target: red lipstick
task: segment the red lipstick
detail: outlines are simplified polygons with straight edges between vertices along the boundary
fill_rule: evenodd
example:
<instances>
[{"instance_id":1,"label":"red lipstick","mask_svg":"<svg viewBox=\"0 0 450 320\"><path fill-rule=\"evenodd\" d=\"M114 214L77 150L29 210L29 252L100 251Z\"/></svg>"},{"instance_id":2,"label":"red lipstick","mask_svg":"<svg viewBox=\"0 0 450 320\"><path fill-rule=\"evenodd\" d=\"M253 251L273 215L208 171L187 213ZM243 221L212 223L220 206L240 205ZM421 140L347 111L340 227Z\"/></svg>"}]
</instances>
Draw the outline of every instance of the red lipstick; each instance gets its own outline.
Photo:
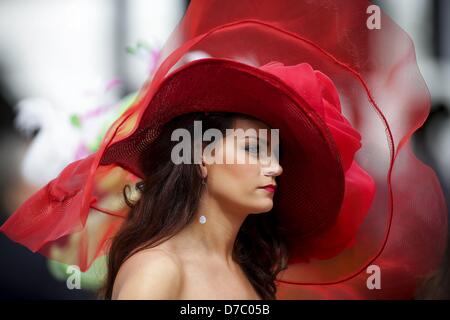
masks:
<instances>
[{"instance_id":1,"label":"red lipstick","mask_svg":"<svg viewBox=\"0 0 450 320\"><path fill-rule=\"evenodd\" d=\"M269 192L273 192L271 193L275 192L276 189L276 185L270 184L262 187L260 188L262 188Z\"/></svg>"}]
</instances>

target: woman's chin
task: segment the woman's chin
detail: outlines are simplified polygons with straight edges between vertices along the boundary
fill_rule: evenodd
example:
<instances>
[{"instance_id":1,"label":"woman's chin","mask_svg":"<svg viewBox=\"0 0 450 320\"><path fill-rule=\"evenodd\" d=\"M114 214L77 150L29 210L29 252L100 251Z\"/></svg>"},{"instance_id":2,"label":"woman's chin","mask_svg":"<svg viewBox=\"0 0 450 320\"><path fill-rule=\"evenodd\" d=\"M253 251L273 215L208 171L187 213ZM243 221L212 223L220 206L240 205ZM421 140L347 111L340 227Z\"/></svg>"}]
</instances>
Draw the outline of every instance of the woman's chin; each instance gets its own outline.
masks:
<instances>
[{"instance_id":1,"label":"woman's chin","mask_svg":"<svg viewBox=\"0 0 450 320\"><path fill-rule=\"evenodd\" d=\"M273 200L268 198L269 199L262 199L258 201L258 205L255 205L253 212L256 213L264 213L270 211L273 207Z\"/></svg>"}]
</instances>

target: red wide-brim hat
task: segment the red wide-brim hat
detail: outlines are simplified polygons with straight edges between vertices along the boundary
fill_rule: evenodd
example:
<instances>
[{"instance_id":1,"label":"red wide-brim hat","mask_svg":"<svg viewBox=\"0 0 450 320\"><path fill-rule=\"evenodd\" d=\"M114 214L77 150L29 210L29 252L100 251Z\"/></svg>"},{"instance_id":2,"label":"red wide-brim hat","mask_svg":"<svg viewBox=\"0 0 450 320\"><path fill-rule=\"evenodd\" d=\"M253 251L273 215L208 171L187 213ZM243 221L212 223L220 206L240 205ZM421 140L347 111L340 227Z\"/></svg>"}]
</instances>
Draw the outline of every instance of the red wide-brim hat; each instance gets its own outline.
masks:
<instances>
[{"instance_id":1,"label":"red wide-brim hat","mask_svg":"<svg viewBox=\"0 0 450 320\"><path fill-rule=\"evenodd\" d=\"M142 105L143 111L137 128L131 136L110 146L103 155L100 164L104 165L115 164L144 179L140 158L143 153L152 155L148 148L152 141L158 138L159 128L178 115L195 112L237 112L252 116L279 130L283 153L280 163L284 172L279 178L279 184L274 207L289 245L291 262L304 261L312 257L332 257L350 243L369 208L374 195L375 187L371 177L354 162L354 154L360 147L360 136L342 115L337 90L329 78L306 63L288 67L274 62L258 68L230 60L211 58L190 62L169 75L160 85L148 104ZM325 237L325 230L328 241L318 241L318 237ZM352 212L348 210L349 202L353 204ZM355 191L345 194L346 189ZM341 223L342 219L347 219L347 223Z\"/></svg>"},{"instance_id":2,"label":"red wide-brim hat","mask_svg":"<svg viewBox=\"0 0 450 320\"><path fill-rule=\"evenodd\" d=\"M423 278L437 267L444 250L447 238L446 207L439 183L433 171L418 160L410 148L410 137L428 116L430 103L428 91L418 70L411 41L405 33L382 12L381 29L371 30L367 24L369 1L268 1L254 2L194 0L166 44L156 72L144 85L134 103L108 130L99 149L95 154L70 164L53 180L27 200L0 229L13 240L55 259L87 269L97 257L107 254L109 241L126 218L129 209L123 200L123 186L143 179L138 157L158 136L160 128L177 115L193 112L230 111L250 115L279 130L282 155L280 162L284 173L277 178L279 187L274 200L274 207L289 248L289 267L278 276L278 298L410 298ZM370 290L367 284L370 269L381 272L382 288Z\"/></svg>"}]
</instances>

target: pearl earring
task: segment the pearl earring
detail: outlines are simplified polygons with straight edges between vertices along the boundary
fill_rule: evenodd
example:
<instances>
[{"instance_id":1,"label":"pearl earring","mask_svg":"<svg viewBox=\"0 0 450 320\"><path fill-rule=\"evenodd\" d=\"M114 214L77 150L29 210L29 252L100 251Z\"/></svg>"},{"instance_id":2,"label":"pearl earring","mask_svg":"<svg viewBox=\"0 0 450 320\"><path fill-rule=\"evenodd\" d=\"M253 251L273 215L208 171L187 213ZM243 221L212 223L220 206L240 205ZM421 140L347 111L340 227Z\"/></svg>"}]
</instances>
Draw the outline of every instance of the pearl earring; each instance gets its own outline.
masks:
<instances>
[{"instance_id":1,"label":"pearl earring","mask_svg":"<svg viewBox=\"0 0 450 320\"><path fill-rule=\"evenodd\" d=\"M206 216L202 215L201 215L199 219L199 221L201 224L205 224L206 222Z\"/></svg>"}]
</instances>

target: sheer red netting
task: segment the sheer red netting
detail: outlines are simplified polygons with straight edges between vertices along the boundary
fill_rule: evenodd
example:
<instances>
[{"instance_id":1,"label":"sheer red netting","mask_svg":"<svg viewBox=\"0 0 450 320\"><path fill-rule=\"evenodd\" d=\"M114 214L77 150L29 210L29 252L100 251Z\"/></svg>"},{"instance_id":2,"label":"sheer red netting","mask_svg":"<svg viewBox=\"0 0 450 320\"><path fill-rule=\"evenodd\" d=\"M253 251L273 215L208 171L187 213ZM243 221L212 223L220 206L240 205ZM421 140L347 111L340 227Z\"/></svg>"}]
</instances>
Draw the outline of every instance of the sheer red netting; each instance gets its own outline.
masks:
<instances>
[{"instance_id":1,"label":"sheer red netting","mask_svg":"<svg viewBox=\"0 0 450 320\"><path fill-rule=\"evenodd\" d=\"M162 80L177 68L198 57L212 57L230 59L258 67L276 61L288 67L306 62L323 75L324 85L329 78L337 88L340 102L343 114L361 136L361 145L347 169L352 167L354 174L346 175L346 194L359 193L361 203L344 201L340 223L349 227L331 229L321 238L305 243L305 248L328 247L328 251L322 257L319 252L310 252L309 261L297 261L278 276L278 299L315 298L324 299L385 298L411 298L422 278L437 267L443 254L447 239L447 209L440 185L434 171L417 159L412 150L410 137L425 121L430 109L430 95L417 66L413 42L385 13L381 12L381 29L370 30L366 25L368 1L287 0L277 1L193 1L165 45L156 72L142 88L136 101L109 129L97 153L70 165L54 180L23 204L1 229L12 239L52 258L87 269L96 258L107 253L108 240L120 226L128 210L122 198L122 189L125 184L138 182L139 177L114 163L108 164L103 158L109 147L134 133L145 109ZM377 265L381 272L382 286L380 290L370 290L367 286L367 267ZM368 174L374 182L374 197L366 200L358 187L358 180L365 176L361 170ZM347 230L353 237L345 250L333 253L334 240L342 236L338 230ZM365 203L371 203L362 221L355 221L356 212ZM323 201L327 199L326 185L324 186ZM64 250L68 245L73 250Z\"/></svg>"}]
</instances>

